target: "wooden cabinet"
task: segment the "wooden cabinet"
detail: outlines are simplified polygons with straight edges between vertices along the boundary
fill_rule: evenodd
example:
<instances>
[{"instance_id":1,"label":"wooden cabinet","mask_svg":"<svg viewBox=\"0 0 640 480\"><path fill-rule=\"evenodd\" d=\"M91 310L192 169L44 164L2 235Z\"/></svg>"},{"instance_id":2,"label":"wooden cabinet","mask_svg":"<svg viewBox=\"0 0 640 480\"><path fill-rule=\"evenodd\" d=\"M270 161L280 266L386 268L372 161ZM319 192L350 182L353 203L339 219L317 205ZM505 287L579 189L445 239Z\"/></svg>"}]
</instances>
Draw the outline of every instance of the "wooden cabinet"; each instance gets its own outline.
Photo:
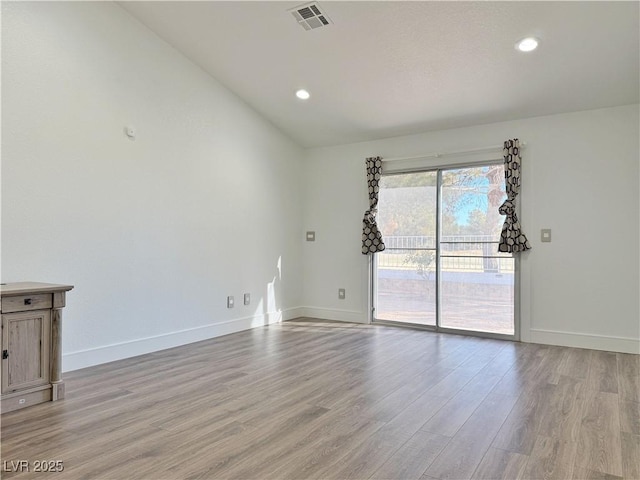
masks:
<instances>
[{"instance_id":1,"label":"wooden cabinet","mask_svg":"<svg viewBox=\"0 0 640 480\"><path fill-rule=\"evenodd\" d=\"M49 361L50 347L51 317L49 310L39 310L31 312L10 313L2 316L2 350L3 354L2 373L2 394L12 393L19 390L48 384L50 376L50 365Z\"/></svg>"},{"instance_id":2,"label":"wooden cabinet","mask_svg":"<svg viewBox=\"0 0 640 480\"><path fill-rule=\"evenodd\" d=\"M0 342L2 349L2 364L0 370L0 378L1 394L0 401L2 413L51 400L57 400L64 397L64 384L61 377L61 311L65 304L65 293L74 286L29 282L22 282L0 285L1 317Z\"/></svg>"}]
</instances>

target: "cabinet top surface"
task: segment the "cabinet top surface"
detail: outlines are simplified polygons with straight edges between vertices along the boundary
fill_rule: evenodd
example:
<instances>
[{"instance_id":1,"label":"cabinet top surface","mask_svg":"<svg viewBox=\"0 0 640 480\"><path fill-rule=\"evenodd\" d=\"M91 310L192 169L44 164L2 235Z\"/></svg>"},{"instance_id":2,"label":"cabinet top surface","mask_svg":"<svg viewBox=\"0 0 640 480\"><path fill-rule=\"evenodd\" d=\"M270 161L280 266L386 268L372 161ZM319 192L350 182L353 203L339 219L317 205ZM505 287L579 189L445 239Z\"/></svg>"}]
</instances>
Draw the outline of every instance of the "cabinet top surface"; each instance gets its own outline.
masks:
<instances>
[{"instance_id":1,"label":"cabinet top surface","mask_svg":"<svg viewBox=\"0 0 640 480\"><path fill-rule=\"evenodd\" d=\"M36 282L17 282L13 283L0 284L0 295L3 296L15 295L33 293L44 293L64 291L69 291L75 287L72 285L66 285L46 283Z\"/></svg>"}]
</instances>

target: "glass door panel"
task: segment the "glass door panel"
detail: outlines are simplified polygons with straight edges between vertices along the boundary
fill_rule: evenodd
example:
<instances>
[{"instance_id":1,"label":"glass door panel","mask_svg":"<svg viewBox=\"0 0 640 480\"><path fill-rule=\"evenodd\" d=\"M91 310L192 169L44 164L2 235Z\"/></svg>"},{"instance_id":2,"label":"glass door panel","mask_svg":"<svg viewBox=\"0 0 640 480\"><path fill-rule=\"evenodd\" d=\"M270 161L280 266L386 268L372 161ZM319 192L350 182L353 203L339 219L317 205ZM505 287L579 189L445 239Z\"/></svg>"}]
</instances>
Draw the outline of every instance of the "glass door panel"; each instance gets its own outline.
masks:
<instances>
[{"instance_id":1,"label":"glass door panel","mask_svg":"<svg viewBox=\"0 0 640 480\"><path fill-rule=\"evenodd\" d=\"M514 260L511 255L498 253L498 243L504 217L498 214L498 208L505 198L503 164L489 166L443 170L441 191L440 284L440 327L514 335Z\"/></svg>"},{"instance_id":2,"label":"glass door panel","mask_svg":"<svg viewBox=\"0 0 640 480\"><path fill-rule=\"evenodd\" d=\"M375 319L436 326L436 266L437 172L422 172L417 173L383 176L380 183L378 218L378 224L385 242L386 250L376 255L375 283L377 292Z\"/></svg>"}]
</instances>

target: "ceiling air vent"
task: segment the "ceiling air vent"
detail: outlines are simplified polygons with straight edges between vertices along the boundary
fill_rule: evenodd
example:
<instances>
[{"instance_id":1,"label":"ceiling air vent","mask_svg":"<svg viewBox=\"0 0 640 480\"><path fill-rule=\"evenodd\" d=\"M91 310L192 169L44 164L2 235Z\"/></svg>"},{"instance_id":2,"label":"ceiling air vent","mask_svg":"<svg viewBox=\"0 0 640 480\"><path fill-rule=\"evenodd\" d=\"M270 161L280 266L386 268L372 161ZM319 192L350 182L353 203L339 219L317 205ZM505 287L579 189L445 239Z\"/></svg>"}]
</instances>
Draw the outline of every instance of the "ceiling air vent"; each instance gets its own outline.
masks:
<instances>
[{"instance_id":1,"label":"ceiling air vent","mask_svg":"<svg viewBox=\"0 0 640 480\"><path fill-rule=\"evenodd\" d=\"M329 25L331 22L327 15L322 10L317 2L312 2L310 3L304 4L289 10L301 26L306 30L315 29Z\"/></svg>"}]
</instances>

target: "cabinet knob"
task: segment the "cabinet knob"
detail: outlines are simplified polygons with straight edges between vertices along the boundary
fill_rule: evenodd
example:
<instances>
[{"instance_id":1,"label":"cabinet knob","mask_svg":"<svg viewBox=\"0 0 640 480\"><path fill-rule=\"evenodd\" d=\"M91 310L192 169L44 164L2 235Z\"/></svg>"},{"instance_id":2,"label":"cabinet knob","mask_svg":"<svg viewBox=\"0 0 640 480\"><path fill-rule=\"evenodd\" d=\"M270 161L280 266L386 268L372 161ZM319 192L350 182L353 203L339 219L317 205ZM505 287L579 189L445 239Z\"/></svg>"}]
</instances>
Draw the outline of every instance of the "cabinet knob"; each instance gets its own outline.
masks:
<instances>
[{"instance_id":1,"label":"cabinet knob","mask_svg":"<svg viewBox=\"0 0 640 480\"><path fill-rule=\"evenodd\" d=\"M32 304L32 300L31 298L27 298L25 299L24 300L24 305L30 305Z\"/></svg>"},{"instance_id":2,"label":"cabinet knob","mask_svg":"<svg viewBox=\"0 0 640 480\"><path fill-rule=\"evenodd\" d=\"M8 350L3 350L2 353L2 359L7 359L9 357Z\"/></svg>"}]
</instances>

